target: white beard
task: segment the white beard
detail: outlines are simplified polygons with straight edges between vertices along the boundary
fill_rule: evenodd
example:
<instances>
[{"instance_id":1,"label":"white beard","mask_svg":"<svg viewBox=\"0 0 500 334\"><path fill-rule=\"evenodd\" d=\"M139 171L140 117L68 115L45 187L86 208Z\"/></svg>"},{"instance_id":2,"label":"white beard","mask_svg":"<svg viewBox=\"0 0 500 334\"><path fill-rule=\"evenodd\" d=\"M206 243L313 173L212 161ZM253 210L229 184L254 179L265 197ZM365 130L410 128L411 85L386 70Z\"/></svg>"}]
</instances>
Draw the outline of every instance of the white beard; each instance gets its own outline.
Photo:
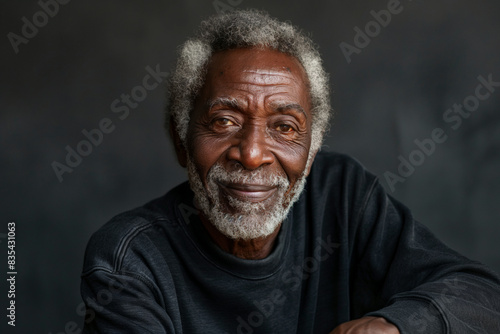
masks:
<instances>
[{"instance_id":1,"label":"white beard","mask_svg":"<svg viewBox=\"0 0 500 334\"><path fill-rule=\"evenodd\" d=\"M279 175L272 175L266 176L262 169L251 171L240 170L229 172L224 169L220 163L211 167L207 175L207 190L204 186L194 164L188 155L187 167L190 185L195 197L195 202L213 226L226 236L232 239L238 239L249 240L269 236L283 222L293 204L297 200L305 185L306 179L304 174L298 179L286 198L285 195L289 187L290 183L286 177ZM243 201L228 195L224 195L228 200L228 204L235 213L227 212L221 200L221 193L218 182L229 183L256 183L277 187L276 194L268 199L258 203Z\"/></svg>"}]
</instances>

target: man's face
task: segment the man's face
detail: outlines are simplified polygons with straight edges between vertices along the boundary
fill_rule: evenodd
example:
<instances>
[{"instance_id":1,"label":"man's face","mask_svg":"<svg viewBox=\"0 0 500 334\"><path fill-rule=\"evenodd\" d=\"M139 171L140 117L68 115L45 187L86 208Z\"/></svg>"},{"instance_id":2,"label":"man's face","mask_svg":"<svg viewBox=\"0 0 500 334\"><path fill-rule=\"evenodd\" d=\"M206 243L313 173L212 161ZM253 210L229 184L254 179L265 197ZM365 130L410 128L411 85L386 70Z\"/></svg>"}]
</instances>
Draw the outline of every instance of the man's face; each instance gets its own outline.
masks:
<instances>
[{"instance_id":1,"label":"man's face","mask_svg":"<svg viewBox=\"0 0 500 334\"><path fill-rule=\"evenodd\" d=\"M205 82L196 99L189 126L187 142L187 163L191 185L195 193L197 203L210 221L220 232L233 239L251 239L271 234L284 219L292 203L298 196L305 182L305 172L311 141L311 121L312 117L306 75L300 63L294 58L276 51L249 48L223 51L214 54L209 64Z\"/></svg>"}]
</instances>

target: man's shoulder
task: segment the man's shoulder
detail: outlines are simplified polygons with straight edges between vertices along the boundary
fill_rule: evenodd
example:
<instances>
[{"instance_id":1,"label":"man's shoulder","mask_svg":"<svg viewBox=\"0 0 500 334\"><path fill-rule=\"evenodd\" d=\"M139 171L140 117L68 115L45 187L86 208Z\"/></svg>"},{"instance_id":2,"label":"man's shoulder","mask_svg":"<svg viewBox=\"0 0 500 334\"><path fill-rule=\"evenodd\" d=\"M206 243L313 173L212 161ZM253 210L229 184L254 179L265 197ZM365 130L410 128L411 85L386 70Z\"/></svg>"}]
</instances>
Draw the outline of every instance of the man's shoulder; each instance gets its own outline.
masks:
<instances>
[{"instance_id":1,"label":"man's shoulder","mask_svg":"<svg viewBox=\"0 0 500 334\"><path fill-rule=\"evenodd\" d=\"M324 151L322 150L318 152L314 161L314 164L318 165L322 165L327 164L331 166L335 163L336 165L341 166L357 166L363 168L363 167L359 161L350 155L333 151Z\"/></svg>"},{"instance_id":2,"label":"man's shoulder","mask_svg":"<svg viewBox=\"0 0 500 334\"><path fill-rule=\"evenodd\" d=\"M349 155L335 152L329 152L319 151L312 166L309 180L317 186L322 185L329 185L333 184L338 185L349 185L354 186L363 184L370 185L377 181L377 177L366 170L364 166L357 160Z\"/></svg>"},{"instance_id":3,"label":"man's shoulder","mask_svg":"<svg viewBox=\"0 0 500 334\"><path fill-rule=\"evenodd\" d=\"M91 237L87 245L84 262L84 272L98 268L115 271L120 269L120 260L131 246L132 243L137 243L137 239L148 238L152 235L157 234L156 227L160 224L168 228L169 225L177 224L176 220L177 215L175 212L176 203L189 194L185 189L189 187L186 182L169 191L165 195L155 199L141 206L119 214L115 216L96 231Z\"/></svg>"}]
</instances>

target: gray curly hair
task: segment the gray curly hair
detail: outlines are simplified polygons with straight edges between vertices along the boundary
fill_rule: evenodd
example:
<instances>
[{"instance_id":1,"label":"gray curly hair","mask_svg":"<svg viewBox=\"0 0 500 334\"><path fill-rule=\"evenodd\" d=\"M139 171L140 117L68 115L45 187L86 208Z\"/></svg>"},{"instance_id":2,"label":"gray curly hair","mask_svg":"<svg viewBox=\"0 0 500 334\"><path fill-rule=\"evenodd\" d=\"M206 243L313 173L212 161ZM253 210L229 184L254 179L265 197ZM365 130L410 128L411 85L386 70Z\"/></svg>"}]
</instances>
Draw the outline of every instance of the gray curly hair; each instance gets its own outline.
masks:
<instances>
[{"instance_id":1,"label":"gray curly hair","mask_svg":"<svg viewBox=\"0 0 500 334\"><path fill-rule=\"evenodd\" d=\"M198 34L184 43L181 48L177 63L168 82L168 98L167 102L165 128L169 131L171 117L175 122L176 130L185 147L191 110L196 96L204 83L207 65L214 52L237 48L252 47L259 47L273 49L293 56L301 63L309 80L308 84L312 107L312 137L310 153L314 154L321 146L324 135L327 130L331 113L329 93L328 76L322 66L322 61L318 51L310 39L289 23L279 21L270 17L267 13L255 10L242 10L216 15L202 22Z\"/></svg>"}]
</instances>

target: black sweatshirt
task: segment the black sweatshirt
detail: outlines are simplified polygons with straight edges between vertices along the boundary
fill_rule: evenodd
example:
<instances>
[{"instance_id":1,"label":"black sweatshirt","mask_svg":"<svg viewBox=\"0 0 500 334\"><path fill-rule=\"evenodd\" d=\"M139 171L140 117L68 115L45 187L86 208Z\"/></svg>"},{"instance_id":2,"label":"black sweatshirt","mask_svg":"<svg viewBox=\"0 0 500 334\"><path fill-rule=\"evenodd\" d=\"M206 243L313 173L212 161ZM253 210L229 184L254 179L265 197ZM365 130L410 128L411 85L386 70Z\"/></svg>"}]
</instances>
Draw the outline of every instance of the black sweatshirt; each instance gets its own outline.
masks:
<instances>
[{"instance_id":1,"label":"black sweatshirt","mask_svg":"<svg viewBox=\"0 0 500 334\"><path fill-rule=\"evenodd\" d=\"M224 252L215 245L202 225L193 204L193 195L187 183L182 184L161 197L140 208L118 215L93 235L87 247L82 276L81 292L88 309L85 319L85 332L90 333L288 333L328 333L341 323L367 315L382 316L396 325L402 333L500 333L500 284L496 275L479 263L471 261L446 247L423 226L416 222L407 208L386 194L376 177L367 172L355 161L347 156L330 153L318 153L314 163L305 190L283 223L274 250L267 258L260 260L244 260Z\"/></svg>"}]
</instances>

